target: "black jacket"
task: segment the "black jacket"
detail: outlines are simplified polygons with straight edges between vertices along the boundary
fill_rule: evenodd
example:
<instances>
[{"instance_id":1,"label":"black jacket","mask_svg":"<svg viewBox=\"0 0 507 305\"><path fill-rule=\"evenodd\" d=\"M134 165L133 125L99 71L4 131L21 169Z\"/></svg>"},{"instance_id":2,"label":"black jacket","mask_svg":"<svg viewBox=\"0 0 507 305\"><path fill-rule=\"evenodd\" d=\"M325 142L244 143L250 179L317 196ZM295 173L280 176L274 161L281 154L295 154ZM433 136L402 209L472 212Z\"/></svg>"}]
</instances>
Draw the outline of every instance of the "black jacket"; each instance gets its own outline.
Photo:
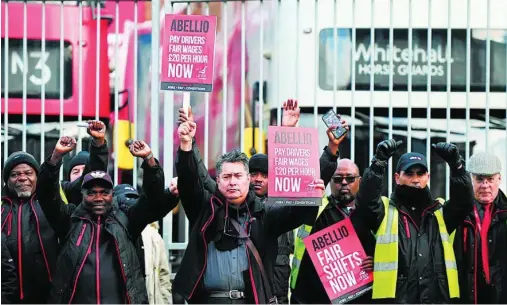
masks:
<instances>
[{"instance_id":1,"label":"black jacket","mask_svg":"<svg viewBox=\"0 0 507 305\"><path fill-rule=\"evenodd\" d=\"M292 291L291 300L291 304L307 304L311 303L318 304L330 304L330 301L318 275L307 250L304 252L295 286ZM348 216L339 208L333 197L328 197L329 203L320 214L312 228L311 235L349 217L360 240L365 251L368 256L373 256L375 248L375 239L368 227L364 225L362 220L361 211L353 210ZM371 303L371 291L349 302L351 304L364 304Z\"/></svg>"},{"instance_id":2,"label":"black jacket","mask_svg":"<svg viewBox=\"0 0 507 305\"><path fill-rule=\"evenodd\" d=\"M14 259L19 283L19 298L21 303L45 303L48 294L52 271L54 270L59 250L59 246L57 238L34 195L29 199L22 200L9 192L6 185L3 190L2 205L2 231L6 236L6 243L11 255ZM40 181L40 174L38 178Z\"/></svg>"},{"instance_id":3,"label":"black jacket","mask_svg":"<svg viewBox=\"0 0 507 305\"><path fill-rule=\"evenodd\" d=\"M215 210L219 209L221 204L218 200L211 200L213 194L204 188L199 169L200 157L194 145L193 151L186 152L178 150L176 161L176 166L178 177L178 188L181 200L187 216L192 227L189 243L180 267L173 284L173 291L183 297L190 303L197 303L205 301L207 297L203 288L203 276L206 269L207 249L209 239L207 229L215 220ZM248 252L249 258L249 269L243 274L246 287L245 292L248 303L266 304L271 296L266 291L266 285L270 285L268 289L272 287L271 281L277 252L277 239L280 235L301 225L308 215L315 217L318 208L300 207L280 207L262 203L251 190L246 201L252 217L256 219L252 224L250 237L259 252L269 280L265 282L261 276L259 267L250 251ZM218 191L214 196L221 198Z\"/></svg>"},{"instance_id":4,"label":"black jacket","mask_svg":"<svg viewBox=\"0 0 507 305\"><path fill-rule=\"evenodd\" d=\"M284 304L288 303L289 282L291 270L290 261L290 255L294 253L294 231L290 231L283 234L278 238L278 249L274 269L274 279L273 283L274 287L274 293L277 297L278 301Z\"/></svg>"},{"instance_id":5,"label":"black jacket","mask_svg":"<svg viewBox=\"0 0 507 305\"><path fill-rule=\"evenodd\" d=\"M2 233L1 240L1 304L10 304L19 303L19 286L15 264L13 259L7 246L7 240L5 234Z\"/></svg>"},{"instance_id":6,"label":"black jacket","mask_svg":"<svg viewBox=\"0 0 507 305\"><path fill-rule=\"evenodd\" d=\"M493 203L494 207L492 211L492 221L488 233L488 250L491 285L486 285L482 262L482 251L480 234L477 229L475 217L473 212L468 215L462 225L457 229L454 241L454 245L458 267L461 293L460 298L460 303L474 303L503 304L507 303L507 198L501 190Z\"/></svg>"},{"instance_id":7,"label":"black jacket","mask_svg":"<svg viewBox=\"0 0 507 305\"><path fill-rule=\"evenodd\" d=\"M411 202L400 202L394 192L390 202L399 210L399 245L398 274L395 299L386 301L397 303L447 303L451 302L449 294L442 243L436 218L433 213L442 206L438 202L428 197L426 207L422 212L421 225L417 226L406 207ZM381 199L382 179L386 168L373 163L365 172L362 179L356 201L357 208L363 216L364 223L373 232L377 232L386 212ZM450 186L450 199L443 206L443 215L447 230L451 234L461 223L473 208L473 189L469 173L463 167L459 169L451 169Z\"/></svg>"},{"instance_id":8,"label":"black jacket","mask_svg":"<svg viewBox=\"0 0 507 305\"><path fill-rule=\"evenodd\" d=\"M68 203L72 203L76 205L80 204L82 200L81 186L84 176L90 172L98 170L103 171L107 171L108 165L109 152L108 150L107 141L101 146L96 146L91 140L89 148L90 156L87 164L86 164L81 177L71 182L69 181L61 181L61 186L67 199Z\"/></svg>"},{"instance_id":9,"label":"black jacket","mask_svg":"<svg viewBox=\"0 0 507 305\"><path fill-rule=\"evenodd\" d=\"M58 184L58 174L61 163L55 166L46 161L42 166L38 183L38 188L53 190L38 194L41 205L56 233L61 240L62 250L58 258L57 268L54 273L50 292L49 303L69 303L74 301L79 302L73 298L82 268L90 252L95 231L95 227L90 214L84 209L83 204L77 205L63 203L59 195ZM117 261L119 265L126 302L131 303L148 303L145 284L138 257L133 243L140 235L145 226L154 220L164 216L155 214L159 211L157 205L162 201L164 189L164 173L160 166L151 167L145 163L141 166L144 170L143 183L144 192L137 204L127 209L119 209L118 203L114 202L112 211L108 214L103 228L112 238L115 244Z\"/></svg>"}]
</instances>

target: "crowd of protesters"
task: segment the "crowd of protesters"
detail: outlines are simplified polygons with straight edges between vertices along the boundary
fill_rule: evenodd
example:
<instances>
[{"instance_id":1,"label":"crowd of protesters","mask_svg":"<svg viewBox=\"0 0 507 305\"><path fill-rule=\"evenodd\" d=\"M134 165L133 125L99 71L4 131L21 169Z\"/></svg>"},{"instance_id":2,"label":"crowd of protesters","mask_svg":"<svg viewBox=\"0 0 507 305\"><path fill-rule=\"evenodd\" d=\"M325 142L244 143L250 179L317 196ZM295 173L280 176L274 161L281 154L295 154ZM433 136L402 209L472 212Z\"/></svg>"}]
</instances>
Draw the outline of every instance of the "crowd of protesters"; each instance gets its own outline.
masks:
<instances>
[{"instance_id":1,"label":"crowd of protesters","mask_svg":"<svg viewBox=\"0 0 507 305\"><path fill-rule=\"evenodd\" d=\"M349 218L366 254L360 267L374 276L371 290L354 299L350 303L493 303L507 303L507 198L500 189L502 165L498 157L486 152L475 153L465 162L456 145L442 142L431 145L434 152L449 165L450 173L450 198L435 198L429 187L430 175L425 155L414 152L402 153L403 142L391 138L378 143L373 159L362 175L353 160L340 158L339 147L346 137L335 138L332 125L325 131L329 141L320 154L320 176L315 178L315 188L323 194L322 206L293 206L277 205L268 201L268 154L255 154L250 158L238 149L228 152L216 159L216 179L210 176L195 142L196 126L191 107L179 110L178 128L179 142L175 160L176 177L168 177L147 143L137 140L130 144L130 153L142 161L142 189L126 184L115 185L107 171L109 147L106 138L106 125L100 121L89 121L87 131L92 139L88 151L79 152L70 160L69 173L62 182L59 178L64 157L76 149L76 139L65 136L59 139L51 155L40 165L31 154L19 151L8 156L3 169L2 212L2 303L22 304L61 303L170 304L178 298L188 303L243 304L286 304L331 303L303 241L306 237ZM189 242L174 281L170 280L171 271L168 252L160 235L157 222L181 203L190 225ZM300 111L296 101L289 100L283 104L282 127L298 127ZM395 167L394 186L388 198L381 195L390 158L401 155ZM349 130L348 122L338 118L343 128ZM330 195L324 195L329 184Z\"/></svg>"}]
</instances>

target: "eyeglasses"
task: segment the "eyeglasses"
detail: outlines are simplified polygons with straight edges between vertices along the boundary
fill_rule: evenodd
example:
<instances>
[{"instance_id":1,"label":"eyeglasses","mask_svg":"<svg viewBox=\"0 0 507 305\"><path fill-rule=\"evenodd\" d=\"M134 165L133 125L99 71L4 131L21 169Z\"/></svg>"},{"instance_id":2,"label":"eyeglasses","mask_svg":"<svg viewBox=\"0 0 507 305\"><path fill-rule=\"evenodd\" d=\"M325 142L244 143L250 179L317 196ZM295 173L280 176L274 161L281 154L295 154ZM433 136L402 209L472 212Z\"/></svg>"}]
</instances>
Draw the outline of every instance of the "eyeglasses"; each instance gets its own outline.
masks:
<instances>
[{"instance_id":1,"label":"eyeglasses","mask_svg":"<svg viewBox=\"0 0 507 305\"><path fill-rule=\"evenodd\" d=\"M482 184L486 182L489 184L493 184L494 183L498 180L496 176L490 176L476 175L478 176L473 176L474 182L476 182L478 184Z\"/></svg>"},{"instance_id":2,"label":"eyeglasses","mask_svg":"<svg viewBox=\"0 0 507 305\"><path fill-rule=\"evenodd\" d=\"M342 183L344 179L348 183L346 184L350 184L354 182L359 176L333 176L332 178L334 183Z\"/></svg>"}]
</instances>

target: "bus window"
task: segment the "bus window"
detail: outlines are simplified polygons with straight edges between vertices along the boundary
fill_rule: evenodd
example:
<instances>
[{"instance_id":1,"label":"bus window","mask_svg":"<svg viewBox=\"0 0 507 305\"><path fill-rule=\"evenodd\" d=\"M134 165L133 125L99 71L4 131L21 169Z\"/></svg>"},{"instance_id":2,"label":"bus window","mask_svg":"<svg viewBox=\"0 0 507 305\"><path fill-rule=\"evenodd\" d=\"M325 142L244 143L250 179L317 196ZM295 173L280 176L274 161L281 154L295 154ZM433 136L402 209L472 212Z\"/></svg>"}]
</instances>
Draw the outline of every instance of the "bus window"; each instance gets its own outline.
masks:
<instances>
[{"instance_id":1,"label":"bus window","mask_svg":"<svg viewBox=\"0 0 507 305\"><path fill-rule=\"evenodd\" d=\"M352 64L355 65L356 82L355 86L356 90L370 90L371 56L374 60L374 89L380 91L389 91L389 74L393 72L393 86L395 91L406 91L408 82L410 55L408 44L408 29L394 29L393 50L390 50L389 37L389 29L375 29L375 49L370 46L370 29L356 29L356 41L354 59L351 54L352 40L352 29L338 29L338 47L337 54L339 75L337 75L337 88L343 90L350 90L351 84ZM431 75L432 91L446 91L447 72L447 29L432 29L432 36L431 53L427 55L427 29L413 29L412 58L412 91L427 91L428 57L431 61L430 71ZM490 30L491 59L490 64L490 92L504 92L506 88L506 52L507 30ZM461 92L466 90L466 68L467 60L466 49L467 37L465 29L451 29L451 90L455 92ZM471 72L470 91L484 92L486 84L486 30L478 29L471 29ZM322 90L333 90L333 28L327 28L320 31L319 48L319 85ZM392 55L393 66L390 70L390 61Z\"/></svg>"},{"instance_id":2,"label":"bus window","mask_svg":"<svg viewBox=\"0 0 507 305\"><path fill-rule=\"evenodd\" d=\"M37 40L27 39L27 54L28 64L26 65L28 69L27 76L27 98L39 99L41 95L41 85L45 84L45 97L49 99L58 99L60 96L60 41L46 40L45 53L44 56L41 51L41 40ZM9 68L9 97L18 98L23 98L23 74L24 70L23 57L23 39L13 38L8 38L9 50L9 67L2 66L2 75L4 75L4 69ZM72 47L70 43L65 40L63 49L64 55L64 88L63 95L64 99L72 98L72 86L73 82L72 67ZM2 91L1 96L4 97L5 88L3 77L1 87ZM5 62L4 56L7 55L2 52L1 57L2 62ZM2 45L6 45L6 41L2 37Z\"/></svg>"}]
</instances>

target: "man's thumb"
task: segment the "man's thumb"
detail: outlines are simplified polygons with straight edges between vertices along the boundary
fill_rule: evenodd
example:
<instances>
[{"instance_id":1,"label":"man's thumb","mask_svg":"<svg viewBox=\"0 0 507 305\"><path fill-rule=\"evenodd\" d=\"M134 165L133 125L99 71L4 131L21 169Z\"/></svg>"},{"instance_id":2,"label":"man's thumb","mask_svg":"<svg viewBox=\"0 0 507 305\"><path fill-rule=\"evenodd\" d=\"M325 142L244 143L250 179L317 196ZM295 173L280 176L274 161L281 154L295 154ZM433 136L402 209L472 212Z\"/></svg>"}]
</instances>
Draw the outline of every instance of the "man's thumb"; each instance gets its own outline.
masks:
<instances>
[{"instance_id":1,"label":"man's thumb","mask_svg":"<svg viewBox=\"0 0 507 305\"><path fill-rule=\"evenodd\" d=\"M435 150L437 146L436 145L436 144L432 144L432 146Z\"/></svg>"}]
</instances>

